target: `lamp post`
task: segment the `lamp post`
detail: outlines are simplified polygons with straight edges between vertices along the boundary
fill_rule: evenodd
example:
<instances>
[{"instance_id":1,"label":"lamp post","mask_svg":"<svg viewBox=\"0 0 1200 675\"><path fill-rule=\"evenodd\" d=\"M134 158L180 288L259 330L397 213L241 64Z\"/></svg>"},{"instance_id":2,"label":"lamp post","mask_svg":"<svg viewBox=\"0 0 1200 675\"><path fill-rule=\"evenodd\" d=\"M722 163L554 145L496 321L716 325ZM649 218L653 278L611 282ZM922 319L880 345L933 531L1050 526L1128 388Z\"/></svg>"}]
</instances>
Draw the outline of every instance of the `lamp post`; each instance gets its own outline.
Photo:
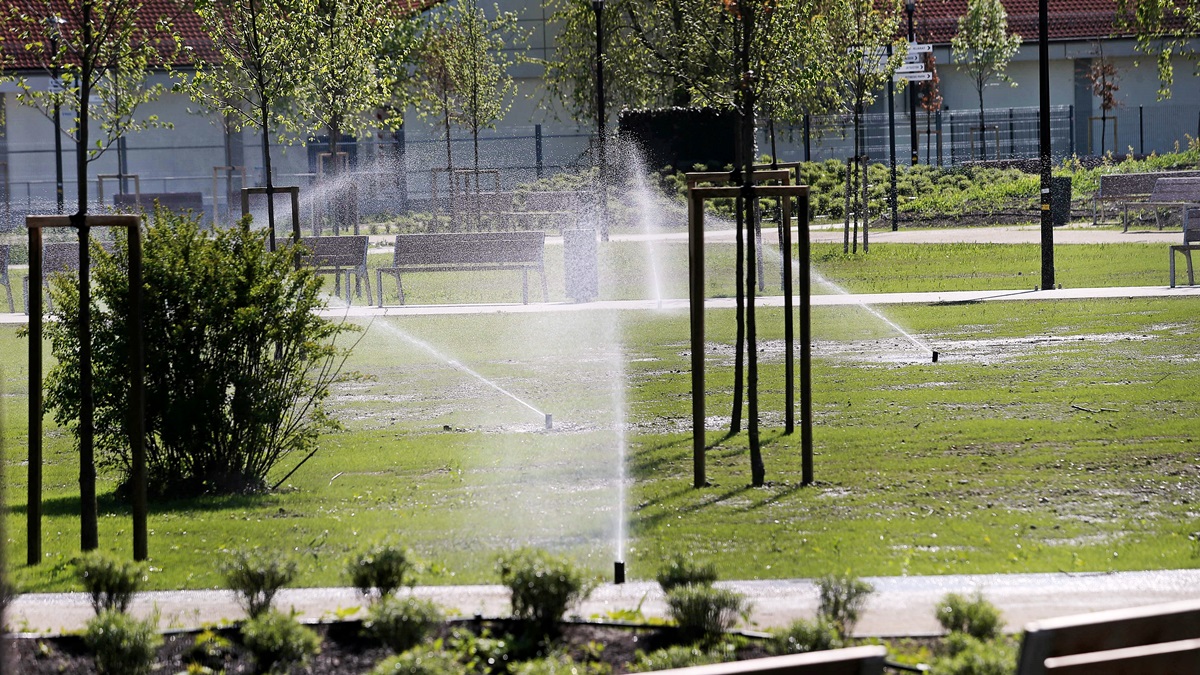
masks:
<instances>
[{"instance_id":1,"label":"lamp post","mask_svg":"<svg viewBox=\"0 0 1200 675\"><path fill-rule=\"evenodd\" d=\"M592 6L595 17L596 35L596 60L597 142L599 181L599 220L601 240L608 241L608 227L606 215L607 198L606 191L607 168L606 161L606 144L605 93L603 59L603 48L604 36L602 19L604 4L604 0L592 0Z\"/></svg>"},{"instance_id":2,"label":"lamp post","mask_svg":"<svg viewBox=\"0 0 1200 675\"><path fill-rule=\"evenodd\" d=\"M917 166L919 156L915 110L917 106L915 85L910 81L908 85L909 91L910 142L911 148L911 166ZM915 0L906 0L905 9L907 16L907 37L910 47L915 41L914 25L913 20L915 8Z\"/></svg>"},{"instance_id":3,"label":"lamp post","mask_svg":"<svg viewBox=\"0 0 1200 675\"><path fill-rule=\"evenodd\" d=\"M57 213L62 214L64 205L63 173L61 131L61 98L62 88L58 49L61 27L65 20L56 15L47 18L50 48L52 78L49 87L54 94L53 105L54 140L55 156L56 184L56 199Z\"/></svg>"}]
</instances>

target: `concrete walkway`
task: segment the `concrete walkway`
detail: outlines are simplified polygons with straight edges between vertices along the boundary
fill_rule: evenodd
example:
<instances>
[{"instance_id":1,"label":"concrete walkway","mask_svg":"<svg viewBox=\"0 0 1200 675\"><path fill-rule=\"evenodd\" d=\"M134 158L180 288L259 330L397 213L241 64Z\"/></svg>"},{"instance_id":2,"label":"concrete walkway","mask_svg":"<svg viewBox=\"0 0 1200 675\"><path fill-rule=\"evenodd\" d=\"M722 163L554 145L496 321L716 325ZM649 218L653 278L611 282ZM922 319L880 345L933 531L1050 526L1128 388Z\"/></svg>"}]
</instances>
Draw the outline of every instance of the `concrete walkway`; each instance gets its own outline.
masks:
<instances>
[{"instance_id":1,"label":"concrete walkway","mask_svg":"<svg viewBox=\"0 0 1200 675\"><path fill-rule=\"evenodd\" d=\"M1009 631L1017 631L1030 621L1072 614L1200 598L1200 569L1100 574L1064 574L963 575L868 578L876 588L856 632L864 636L924 635L941 633L933 614L936 603L948 592L971 594L977 590L1001 609ZM243 618L243 613L228 591L163 591L140 594L131 611L142 617L157 611L162 628L195 628L204 624ZM721 584L745 594L755 605L748 628L763 630L784 626L797 619L815 617L818 589L810 579L726 582ZM12 607L7 623L15 632L50 634L80 629L93 614L85 593L22 595ZM603 618L607 613L640 608L646 617L663 617L666 612L661 591L655 582L638 581L620 585L602 584L577 611L584 618ZM508 591L499 585L419 587L413 593L434 601L451 615L497 617L509 614ZM294 608L305 620L332 619L337 611L365 605L352 588L344 588L285 589L275 601L280 609Z\"/></svg>"}]
</instances>

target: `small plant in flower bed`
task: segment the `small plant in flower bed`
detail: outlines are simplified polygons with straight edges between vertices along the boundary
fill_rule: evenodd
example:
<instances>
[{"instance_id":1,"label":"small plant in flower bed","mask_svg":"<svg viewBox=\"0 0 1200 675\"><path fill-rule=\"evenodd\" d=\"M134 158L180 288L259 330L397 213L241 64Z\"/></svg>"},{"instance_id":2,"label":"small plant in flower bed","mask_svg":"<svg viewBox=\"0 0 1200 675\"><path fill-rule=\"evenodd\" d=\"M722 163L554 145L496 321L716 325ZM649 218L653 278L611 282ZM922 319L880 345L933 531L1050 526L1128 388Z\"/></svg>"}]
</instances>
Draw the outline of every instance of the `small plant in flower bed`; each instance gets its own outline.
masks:
<instances>
[{"instance_id":1,"label":"small plant in flower bed","mask_svg":"<svg viewBox=\"0 0 1200 675\"><path fill-rule=\"evenodd\" d=\"M841 648L844 644L843 638L834 624L826 618L820 617L811 621L800 619L773 634L770 648L773 654L781 655L803 653Z\"/></svg>"},{"instance_id":2,"label":"small plant in flower bed","mask_svg":"<svg viewBox=\"0 0 1200 675\"><path fill-rule=\"evenodd\" d=\"M284 672L293 664L301 665L310 657L320 652L321 640L313 630L299 623L294 616L273 611L266 611L246 621L241 628L241 642L252 654L256 664L262 672Z\"/></svg>"},{"instance_id":3,"label":"small plant in flower bed","mask_svg":"<svg viewBox=\"0 0 1200 675\"><path fill-rule=\"evenodd\" d=\"M392 596L386 596L371 604L364 626L364 632L369 636L381 642L394 652L400 653L420 644L444 622L444 615L433 602L411 597L399 598Z\"/></svg>"},{"instance_id":4,"label":"small plant in flower bed","mask_svg":"<svg viewBox=\"0 0 1200 675\"><path fill-rule=\"evenodd\" d=\"M980 640L989 640L995 638L1000 634L1001 622L1000 612L994 605L982 597L978 591L970 597L955 593L947 594L938 604L935 611L936 618L946 631L964 633Z\"/></svg>"},{"instance_id":5,"label":"small plant in flower bed","mask_svg":"<svg viewBox=\"0 0 1200 675\"><path fill-rule=\"evenodd\" d=\"M113 554L97 550L82 554L74 563L77 575L89 595L93 609L98 615L107 610L126 612L134 596L140 589L145 579L146 570L144 565L132 561L119 559Z\"/></svg>"},{"instance_id":6,"label":"small plant in flower bed","mask_svg":"<svg viewBox=\"0 0 1200 675\"><path fill-rule=\"evenodd\" d=\"M964 633L956 633L949 634L941 646L942 655L935 659L929 672L933 675L1009 675L1016 670L1017 649L1015 643L1005 639L982 641Z\"/></svg>"},{"instance_id":7,"label":"small plant in flower bed","mask_svg":"<svg viewBox=\"0 0 1200 675\"><path fill-rule=\"evenodd\" d=\"M348 570L352 585L365 597L379 599L392 595L398 589L406 586L411 587L415 582L414 574L416 567L408 550L389 543L376 545L352 558L348 566Z\"/></svg>"},{"instance_id":8,"label":"small plant in flower bed","mask_svg":"<svg viewBox=\"0 0 1200 675\"><path fill-rule=\"evenodd\" d=\"M672 589L666 596L668 615L676 622L683 637L688 640L711 640L732 629L739 619L747 616L751 606L743 595L733 590L704 585L689 584Z\"/></svg>"},{"instance_id":9,"label":"small plant in flower bed","mask_svg":"<svg viewBox=\"0 0 1200 675\"><path fill-rule=\"evenodd\" d=\"M279 590L291 582L297 574L297 563L281 553L270 549L259 549L255 551L234 551L222 565L227 587L233 591L249 617L256 617L269 610L275 596Z\"/></svg>"},{"instance_id":10,"label":"small plant in flower bed","mask_svg":"<svg viewBox=\"0 0 1200 675\"><path fill-rule=\"evenodd\" d=\"M875 590L872 585L848 573L828 574L818 579L819 600L818 615L832 624L841 636L849 636L860 618L869 597Z\"/></svg>"},{"instance_id":11,"label":"small plant in flower bed","mask_svg":"<svg viewBox=\"0 0 1200 675\"><path fill-rule=\"evenodd\" d=\"M565 559L541 550L523 549L501 557L498 565L502 583L510 589L514 618L528 622L531 628L545 635L553 634L559 621L567 610L586 598L594 587L594 580L587 579L579 568Z\"/></svg>"},{"instance_id":12,"label":"small plant in flower bed","mask_svg":"<svg viewBox=\"0 0 1200 675\"><path fill-rule=\"evenodd\" d=\"M102 675L144 675L150 673L159 647L162 643L162 638L157 632L154 620L139 620L117 609L103 609L88 623L83 636L84 645L92 652L97 671Z\"/></svg>"},{"instance_id":13,"label":"small plant in flower bed","mask_svg":"<svg viewBox=\"0 0 1200 675\"><path fill-rule=\"evenodd\" d=\"M469 672L463 664L458 661L453 653L442 650L439 642L432 645L421 646L382 661L371 671L372 675L464 675Z\"/></svg>"}]
</instances>

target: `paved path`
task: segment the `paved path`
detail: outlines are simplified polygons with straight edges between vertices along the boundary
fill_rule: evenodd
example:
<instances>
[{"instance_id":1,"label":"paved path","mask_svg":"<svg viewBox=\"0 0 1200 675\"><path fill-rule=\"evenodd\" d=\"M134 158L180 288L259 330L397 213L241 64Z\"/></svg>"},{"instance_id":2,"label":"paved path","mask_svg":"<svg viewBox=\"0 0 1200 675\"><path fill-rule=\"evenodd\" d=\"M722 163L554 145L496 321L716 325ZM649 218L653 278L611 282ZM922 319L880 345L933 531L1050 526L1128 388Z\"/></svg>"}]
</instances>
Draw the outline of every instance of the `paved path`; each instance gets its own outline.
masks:
<instances>
[{"instance_id":1,"label":"paved path","mask_svg":"<svg viewBox=\"0 0 1200 675\"><path fill-rule=\"evenodd\" d=\"M876 590L856 631L861 635L883 636L936 634L941 631L933 616L934 605L948 592L970 594L978 590L1001 609L1009 630L1016 631L1030 621L1072 614L1200 598L1200 569L1102 574L949 575L945 576L868 578ZM817 588L810 579L726 582L722 584L749 596L754 605L749 628L763 630L786 625L797 618L813 618L817 605ZM228 591L166 591L141 594L134 602L132 612L144 617L158 610L162 627L197 627L206 622L239 619L244 615ZM93 615L84 593L28 594L18 598L7 621L18 632L54 633L78 629ZM641 609L648 618L666 615L662 594L655 582L638 581L620 585L602 584L580 608L579 616L594 617L619 610ZM462 615L505 616L509 611L507 589L497 585L418 587L413 593L433 600L445 609ZM338 609L360 607L364 604L350 588L285 589L276 600L276 607L296 609L304 619L333 618Z\"/></svg>"}]
</instances>

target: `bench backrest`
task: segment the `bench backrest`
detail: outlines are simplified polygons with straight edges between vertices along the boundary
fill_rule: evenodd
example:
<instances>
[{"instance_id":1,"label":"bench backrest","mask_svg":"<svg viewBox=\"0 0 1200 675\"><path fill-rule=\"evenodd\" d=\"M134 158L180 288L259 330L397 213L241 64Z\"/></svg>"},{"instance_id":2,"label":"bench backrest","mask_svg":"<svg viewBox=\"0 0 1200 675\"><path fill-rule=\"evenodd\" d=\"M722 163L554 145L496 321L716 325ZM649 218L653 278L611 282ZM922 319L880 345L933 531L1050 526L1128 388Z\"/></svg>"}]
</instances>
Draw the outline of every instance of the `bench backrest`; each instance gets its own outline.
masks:
<instances>
[{"instance_id":1,"label":"bench backrest","mask_svg":"<svg viewBox=\"0 0 1200 675\"><path fill-rule=\"evenodd\" d=\"M3 285L8 285L8 272L10 252L10 245L6 244L0 244L0 280L3 280Z\"/></svg>"},{"instance_id":2,"label":"bench backrest","mask_svg":"<svg viewBox=\"0 0 1200 675\"><path fill-rule=\"evenodd\" d=\"M1200 177L1186 178L1161 178L1156 181L1150 197L1150 202L1195 202L1200 203Z\"/></svg>"},{"instance_id":3,"label":"bench backrest","mask_svg":"<svg viewBox=\"0 0 1200 675\"><path fill-rule=\"evenodd\" d=\"M137 207L147 212L152 212L156 202L163 208L179 213L185 213L192 210L197 215L203 215L204 211L203 196L201 192L179 192L175 193L162 193L120 194L114 195L114 205L119 207L132 208Z\"/></svg>"},{"instance_id":4,"label":"bench backrest","mask_svg":"<svg viewBox=\"0 0 1200 675\"><path fill-rule=\"evenodd\" d=\"M1017 671L1017 675L1039 675L1055 672L1046 670L1046 659L1130 648L1200 638L1200 599L1151 606L1064 617L1032 623L1027 626L1022 642Z\"/></svg>"},{"instance_id":5,"label":"bench backrest","mask_svg":"<svg viewBox=\"0 0 1200 675\"><path fill-rule=\"evenodd\" d=\"M1104 174L1100 176L1099 197L1143 196L1153 193L1157 180L1167 178L1185 178L1200 177L1200 171L1176 171L1172 172L1152 172L1128 174Z\"/></svg>"},{"instance_id":6,"label":"bench backrest","mask_svg":"<svg viewBox=\"0 0 1200 675\"><path fill-rule=\"evenodd\" d=\"M80 268L78 243L74 242L57 242L43 244L42 261L43 276L48 276L55 273L64 272L77 273Z\"/></svg>"},{"instance_id":7,"label":"bench backrest","mask_svg":"<svg viewBox=\"0 0 1200 675\"><path fill-rule=\"evenodd\" d=\"M480 212L497 213L511 211L513 207L513 192L467 192L455 196L453 204L455 209L473 212Z\"/></svg>"},{"instance_id":8,"label":"bench backrest","mask_svg":"<svg viewBox=\"0 0 1200 675\"><path fill-rule=\"evenodd\" d=\"M730 662L659 671L673 675L875 675L883 673L887 651L886 647L876 645L812 652L807 653Z\"/></svg>"},{"instance_id":9,"label":"bench backrest","mask_svg":"<svg viewBox=\"0 0 1200 675\"><path fill-rule=\"evenodd\" d=\"M1200 243L1200 206L1195 207L1187 207L1185 213L1183 224L1184 244Z\"/></svg>"},{"instance_id":10,"label":"bench backrest","mask_svg":"<svg viewBox=\"0 0 1200 675\"><path fill-rule=\"evenodd\" d=\"M301 243L309 252L300 259L302 264L318 268L365 268L369 243L369 238L365 235L353 235L349 236L317 236L301 238Z\"/></svg>"},{"instance_id":11,"label":"bench backrest","mask_svg":"<svg viewBox=\"0 0 1200 675\"><path fill-rule=\"evenodd\" d=\"M396 235L393 266L400 267L409 266L516 263L542 263L544 249L545 233L541 231L520 231L514 232L443 233Z\"/></svg>"}]
</instances>

